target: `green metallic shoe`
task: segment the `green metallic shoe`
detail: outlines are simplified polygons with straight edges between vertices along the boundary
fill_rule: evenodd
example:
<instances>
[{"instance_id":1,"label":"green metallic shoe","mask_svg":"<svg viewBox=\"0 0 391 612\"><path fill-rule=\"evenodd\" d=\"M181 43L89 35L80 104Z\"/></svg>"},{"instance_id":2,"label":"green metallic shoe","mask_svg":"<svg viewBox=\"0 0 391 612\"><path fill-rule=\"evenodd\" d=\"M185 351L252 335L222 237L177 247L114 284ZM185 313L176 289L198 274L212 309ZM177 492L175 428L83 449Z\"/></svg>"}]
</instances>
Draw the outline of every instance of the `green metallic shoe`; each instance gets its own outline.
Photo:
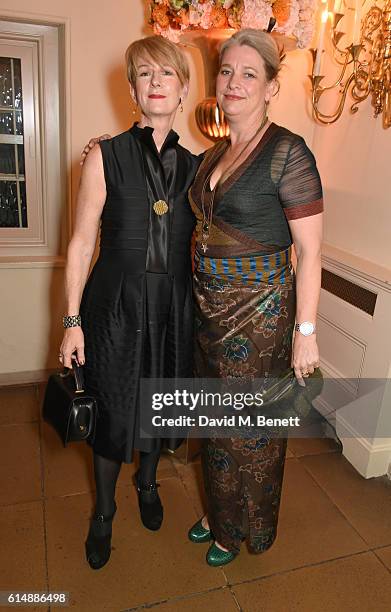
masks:
<instances>
[{"instance_id":1,"label":"green metallic shoe","mask_svg":"<svg viewBox=\"0 0 391 612\"><path fill-rule=\"evenodd\" d=\"M212 535L210 530L206 529L202 526L202 519L200 519L192 526L188 533L188 538L194 543L202 543L211 541Z\"/></svg>"},{"instance_id":2,"label":"green metallic shoe","mask_svg":"<svg viewBox=\"0 0 391 612\"><path fill-rule=\"evenodd\" d=\"M222 550L213 543L210 547L208 551L206 556L206 560L209 565L213 567L217 567L225 565L229 563L234 560L237 555L238 554L227 551Z\"/></svg>"}]
</instances>

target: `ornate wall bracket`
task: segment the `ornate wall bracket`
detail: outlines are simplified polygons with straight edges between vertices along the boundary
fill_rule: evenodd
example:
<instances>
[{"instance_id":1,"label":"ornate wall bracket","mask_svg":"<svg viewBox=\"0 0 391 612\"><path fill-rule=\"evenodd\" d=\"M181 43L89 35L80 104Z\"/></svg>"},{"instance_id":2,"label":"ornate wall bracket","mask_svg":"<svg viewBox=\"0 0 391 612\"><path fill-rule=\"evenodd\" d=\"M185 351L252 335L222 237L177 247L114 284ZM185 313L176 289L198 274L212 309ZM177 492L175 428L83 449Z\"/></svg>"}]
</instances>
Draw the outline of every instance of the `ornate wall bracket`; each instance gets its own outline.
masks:
<instances>
[{"instance_id":1,"label":"ornate wall bracket","mask_svg":"<svg viewBox=\"0 0 391 612\"><path fill-rule=\"evenodd\" d=\"M370 96L374 112L374 117L382 115L384 129L391 127L391 0L386 0L383 9L375 5L371 7L361 22L361 28L359 40L345 48L341 48L340 44L345 34L339 28L345 15L341 13L335 13L333 22L331 38L335 61L341 66L340 73L335 82L328 86L321 84L325 76L317 73L315 60L317 52L311 48L313 59L313 69L310 78L312 85L312 105L315 118L323 124L330 124L335 122L341 117L349 91L353 102L350 108L351 113L357 113L360 104ZM324 93L339 88L339 100L334 113L326 114L320 110L320 102Z\"/></svg>"}]
</instances>

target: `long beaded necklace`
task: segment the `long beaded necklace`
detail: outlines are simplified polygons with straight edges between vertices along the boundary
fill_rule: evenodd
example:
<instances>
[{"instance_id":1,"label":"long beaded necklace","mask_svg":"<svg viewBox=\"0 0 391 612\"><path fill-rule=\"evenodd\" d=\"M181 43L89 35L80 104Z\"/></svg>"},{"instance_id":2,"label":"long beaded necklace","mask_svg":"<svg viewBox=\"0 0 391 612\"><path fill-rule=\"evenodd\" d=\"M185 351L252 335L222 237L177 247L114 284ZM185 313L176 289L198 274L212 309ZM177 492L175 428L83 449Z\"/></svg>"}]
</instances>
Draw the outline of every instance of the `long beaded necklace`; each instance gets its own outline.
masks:
<instances>
[{"instance_id":1,"label":"long beaded necklace","mask_svg":"<svg viewBox=\"0 0 391 612\"><path fill-rule=\"evenodd\" d=\"M266 124L268 120L268 118L265 112L261 125L259 126L254 134L248 142L244 146L235 158L222 174L216 183L211 193L211 197L209 206L207 210L205 204L205 196L206 186L210 184L210 180L213 173L216 168L216 164L210 171L204 181L201 193L201 203L203 219L202 218L201 238L202 236L201 247L205 254L208 248L207 243L209 238L213 215L214 202L217 189L219 185L224 179L228 177L230 171L255 139Z\"/></svg>"}]
</instances>

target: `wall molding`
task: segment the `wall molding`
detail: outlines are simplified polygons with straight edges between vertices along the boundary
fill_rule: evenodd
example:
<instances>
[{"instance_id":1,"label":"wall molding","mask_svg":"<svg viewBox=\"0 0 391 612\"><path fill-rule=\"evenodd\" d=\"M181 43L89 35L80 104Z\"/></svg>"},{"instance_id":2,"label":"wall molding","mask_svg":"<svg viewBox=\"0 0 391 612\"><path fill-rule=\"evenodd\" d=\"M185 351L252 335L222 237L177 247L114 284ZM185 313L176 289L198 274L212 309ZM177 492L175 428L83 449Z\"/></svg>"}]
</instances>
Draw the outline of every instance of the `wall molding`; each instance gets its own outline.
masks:
<instances>
[{"instance_id":1,"label":"wall molding","mask_svg":"<svg viewBox=\"0 0 391 612\"><path fill-rule=\"evenodd\" d=\"M63 256L55 256L51 257L42 258L26 257L4 257L0 258L0 269L21 269L44 268L64 268L66 264L66 258Z\"/></svg>"},{"instance_id":2,"label":"wall molding","mask_svg":"<svg viewBox=\"0 0 391 612\"><path fill-rule=\"evenodd\" d=\"M353 393L355 398L358 392L359 380L362 374L364 366L367 344L359 337L347 331L336 323L326 315L319 312L317 318L327 325L332 328L345 338L351 343L359 347L362 351L361 360L357 374L357 386L347 381L346 376L336 368L329 362L323 358L321 358L323 366L330 375L330 377L341 380L340 384L347 390ZM350 377L348 380L352 380Z\"/></svg>"},{"instance_id":3,"label":"wall molding","mask_svg":"<svg viewBox=\"0 0 391 612\"><path fill-rule=\"evenodd\" d=\"M340 387L343 392L348 395L351 400L352 401L357 398L359 388L359 384L354 385L349 382L352 379L346 379L342 373L335 369L333 367L328 361L321 357L320 361L320 365L324 378L332 379L334 384Z\"/></svg>"},{"instance_id":4,"label":"wall molding","mask_svg":"<svg viewBox=\"0 0 391 612\"><path fill-rule=\"evenodd\" d=\"M327 244L323 248L322 263L323 268L347 280L376 294L376 303L373 313L369 314L340 295L322 289L319 304L319 338L322 368L333 380L326 381L321 396L320 412L327 413L327 419L335 417L337 434L343 445L343 454L364 478L387 474L391 460L391 439L375 438L367 427L368 414L363 393L365 386L365 379L386 378L390 375L391 349L389 330L391 306L391 270ZM373 433L382 424L383 431L391 431L391 416L386 398L378 396L371 399L370 405L374 412ZM349 377L342 378L341 371L349 373ZM352 404L348 413L343 409Z\"/></svg>"},{"instance_id":5,"label":"wall molding","mask_svg":"<svg viewBox=\"0 0 391 612\"><path fill-rule=\"evenodd\" d=\"M348 274L347 280L356 279L358 284L367 288L369 287L376 290L380 289L391 293L391 269L386 268L379 265L337 248L325 242L322 246L322 265L328 270L338 273L345 278Z\"/></svg>"},{"instance_id":6,"label":"wall molding","mask_svg":"<svg viewBox=\"0 0 391 612\"><path fill-rule=\"evenodd\" d=\"M336 426L337 434L343 445L343 454L354 467L358 470L360 474L366 478L374 477L384 475L388 470L390 462L391 452L391 439L386 439L380 438L374 442L360 435L355 428L346 421L337 411L336 414Z\"/></svg>"},{"instance_id":7,"label":"wall molding","mask_svg":"<svg viewBox=\"0 0 391 612\"><path fill-rule=\"evenodd\" d=\"M23 29L23 24L37 26L51 26L57 28L58 32L59 56L59 113L60 119L59 123L60 137L63 147L60 153L60 169L63 185L63 199L65 208L62 212L63 216L64 231L61 235L56 255L64 256L71 234L73 221L72 200L72 143L71 128L72 122L71 85L72 81L71 62L71 18L67 16L13 10L0 8L0 20L6 22L13 22L21 24L21 33ZM43 182L45 187L46 179L43 175Z\"/></svg>"}]
</instances>

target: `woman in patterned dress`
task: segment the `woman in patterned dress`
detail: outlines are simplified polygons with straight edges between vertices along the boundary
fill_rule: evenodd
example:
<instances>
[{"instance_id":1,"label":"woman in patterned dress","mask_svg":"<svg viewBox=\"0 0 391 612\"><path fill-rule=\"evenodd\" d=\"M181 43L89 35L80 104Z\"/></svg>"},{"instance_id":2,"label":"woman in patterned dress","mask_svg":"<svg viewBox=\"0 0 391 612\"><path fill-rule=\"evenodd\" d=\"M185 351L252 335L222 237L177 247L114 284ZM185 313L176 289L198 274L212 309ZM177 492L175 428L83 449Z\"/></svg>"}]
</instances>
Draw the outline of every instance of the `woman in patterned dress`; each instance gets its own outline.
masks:
<instances>
[{"instance_id":1,"label":"woman in patterned dress","mask_svg":"<svg viewBox=\"0 0 391 612\"><path fill-rule=\"evenodd\" d=\"M270 34L249 29L238 32L222 46L216 96L230 127L230 139L218 143L206 153L190 191L190 201L197 219L194 287L196 343L195 354L195 376L247 383L255 378L277 377L292 366L300 384L318 366L319 358L315 328L321 273L320 254L322 227L322 189L314 157L301 137L269 121L267 117L268 103L278 88L276 81L280 66L280 56L276 45ZM190 529L189 536L194 543L214 540L207 554L207 562L214 567L231 562L239 552L242 541L246 538L252 552L263 552L273 544L276 534L286 448L286 437L273 437L269 430L256 437L214 438L206 440L203 451L203 470L208 503L207 514ZM289 260L292 242L297 256L296 280ZM297 330L292 343L295 320Z\"/></svg>"}]
</instances>

